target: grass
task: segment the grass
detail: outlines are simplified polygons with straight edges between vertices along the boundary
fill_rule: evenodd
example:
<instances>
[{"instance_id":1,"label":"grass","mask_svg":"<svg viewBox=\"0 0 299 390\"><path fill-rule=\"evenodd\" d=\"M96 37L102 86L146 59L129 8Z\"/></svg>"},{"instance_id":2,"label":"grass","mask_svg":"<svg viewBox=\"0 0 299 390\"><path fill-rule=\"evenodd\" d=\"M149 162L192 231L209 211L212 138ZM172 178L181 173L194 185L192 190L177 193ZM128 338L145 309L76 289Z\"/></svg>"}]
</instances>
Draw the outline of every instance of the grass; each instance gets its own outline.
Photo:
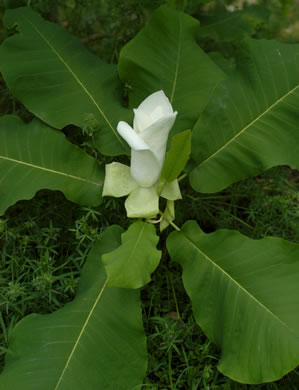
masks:
<instances>
[{"instance_id":1,"label":"grass","mask_svg":"<svg viewBox=\"0 0 299 390\"><path fill-rule=\"evenodd\" d=\"M0 371L3 366L10 333L17 322L30 313L50 313L61 307L74 297L78 285L80 271L93 244L105 228L114 223L126 228L129 224L124 215L123 200L105 199L103 205L96 209L80 207L66 200L62 193L46 191L40 191L31 201L22 201L11 207L0 220ZM166 253L153 277L153 281L142 290L143 320L148 339L149 365L143 388L153 390L174 389L207 390L217 389L230 390L295 390L299 388L299 371L295 370L276 383L253 386L236 383L223 376L217 369L220 354L218 349L208 340L194 321L191 305L182 284L180 266L170 262ZM244 180L219 193L210 195L198 194L189 187L187 178L181 184L186 199L177 203L177 215L176 224L180 225L187 219L197 219L205 232L211 232L221 228L238 230L251 238L258 239L266 235L278 236L290 241L299 242L299 177L297 172L285 167L276 167L257 177ZM138 32L159 2L147 0L141 3L134 0L124 2L119 0L55 1L55 8L52 1L34 1L34 7L50 20L58 22L79 38L92 50L109 62L116 62L122 46ZM1 114L14 113L29 121L31 115L16 101L0 79L1 96L0 101ZM77 130L72 140L97 157L90 141L92 124L82 133ZM7 5L26 3L21 1L6 1ZM0 35L4 38L7 33L1 28ZM189 4L190 9L195 6L195 1ZM5 7L0 10L0 17Z\"/></svg>"},{"instance_id":2,"label":"grass","mask_svg":"<svg viewBox=\"0 0 299 390\"><path fill-rule=\"evenodd\" d=\"M225 190L218 194L199 194L193 191L190 187L186 188L186 196L189 200L188 204L184 204L181 215L183 220L186 207L188 207L190 214L194 213L195 219L201 222L205 231L208 232L221 228L235 229L252 238L257 239L261 238L267 235L281 237L290 241L299 242L299 216L298 209L299 197L298 193L299 179L298 171L289 168L285 166L281 166L272 168L256 178L241 181L232 185Z\"/></svg>"}]
</instances>

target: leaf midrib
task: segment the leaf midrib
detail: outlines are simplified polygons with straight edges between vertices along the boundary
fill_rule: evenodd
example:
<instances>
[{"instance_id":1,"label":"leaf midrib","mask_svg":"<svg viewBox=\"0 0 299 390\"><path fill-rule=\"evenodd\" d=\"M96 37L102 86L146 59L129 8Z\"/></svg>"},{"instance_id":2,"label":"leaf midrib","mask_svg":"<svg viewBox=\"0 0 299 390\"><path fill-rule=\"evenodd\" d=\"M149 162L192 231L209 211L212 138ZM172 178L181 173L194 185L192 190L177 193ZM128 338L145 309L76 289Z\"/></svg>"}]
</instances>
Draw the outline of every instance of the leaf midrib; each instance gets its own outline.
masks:
<instances>
[{"instance_id":1,"label":"leaf midrib","mask_svg":"<svg viewBox=\"0 0 299 390\"><path fill-rule=\"evenodd\" d=\"M226 15L228 16L224 18L215 22L201 26L200 25L199 33L204 30L219 25L227 23L227 21L237 18L240 14L241 13L237 11L230 15Z\"/></svg>"},{"instance_id":2,"label":"leaf midrib","mask_svg":"<svg viewBox=\"0 0 299 390\"><path fill-rule=\"evenodd\" d=\"M113 132L115 136L122 146L124 146L124 144L122 140L119 136L117 132L112 125L101 108L98 104L95 99L77 75L72 69L70 66L63 58L53 46L46 38L30 20L24 16L23 17L32 27L40 36L53 52L67 69L71 74L80 86L90 99L102 116L106 122Z\"/></svg>"},{"instance_id":3,"label":"leaf midrib","mask_svg":"<svg viewBox=\"0 0 299 390\"><path fill-rule=\"evenodd\" d=\"M29 163L19 160L14 159L4 156L0 156L0 159L12 162L18 164L27 166L34 169L37 169L51 173L64 176L69 178L88 183L94 185L99 186L103 183L95 182L91 181L78 176L76 176L59 171L43 167Z\"/></svg>"},{"instance_id":4,"label":"leaf midrib","mask_svg":"<svg viewBox=\"0 0 299 390\"><path fill-rule=\"evenodd\" d=\"M134 254L134 253L136 250L137 246L138 246L143 234L143 232L145 228L145 224L144 222L140 231L137 239L134 246L129 254L127 259L128 263L129 263Z\"/></svg>"},{"instance_id":5,"label":"leaf midrib","mask_svg":"<svg viewBox=\"0 0 299 390\"><path fill-rule=\"evenodd\" d=\"M81 338L83 335L91 317L92 316L99 301L107 285L109 278L107 277L89 313L76 340L65 365L59 378L54 389L54 390L58 390L59 387L64 377L66 371L69 366L75 352L79 343Z\"/></svg>"},{"instance_id":6,"label":"leaf midrib","mask_svg":"<svg viewBox=\"0 0 299 390\"><path fill-rule=\"evenodd\" d=\"M181 56L182 44L182 27L181 18L179 14L178 18L179 26L178 49L177 52L177 57L175 70L174 77L171 94L170 99L170 103L172 103L174 98L175 91L177 82L179 65Z\"/></svg>"},{"instance_id":7,"label":"leaf midrib","mask_svg":"<svg viewBox=\"0 0 299 390\"><path fill-rule=\"evenodd\" d=\"M287 93L280 98L274 103L271 105L263 112L253 120L234 136L221 147L212 154L207 158L200 163L199 164L196 169L199 167L201 167L211 159L214 157L223 150L229 145L233 142L249 128L252 126L265 115L272 110L275 106L281 102L291 94L298 88L299 88L299 84L297 86L293 88Z\"/></svg>"},{"instance_id":8,"label":"leaf midrib","mask_svg":"<svg viewBox=\"0 0 299 390\"><path fill-rule=\"evenodd\" d=\"M251 299L253 300L260 306L276 320L282 325L297 338L298 338L298 335L284 322L261 302L245 288L241 285L216 263L206 254L191 240L183 233L183 234L185 238L198 252L216 268L221 272L230 280L242 291Z\"/></svg>"}]
</instances>

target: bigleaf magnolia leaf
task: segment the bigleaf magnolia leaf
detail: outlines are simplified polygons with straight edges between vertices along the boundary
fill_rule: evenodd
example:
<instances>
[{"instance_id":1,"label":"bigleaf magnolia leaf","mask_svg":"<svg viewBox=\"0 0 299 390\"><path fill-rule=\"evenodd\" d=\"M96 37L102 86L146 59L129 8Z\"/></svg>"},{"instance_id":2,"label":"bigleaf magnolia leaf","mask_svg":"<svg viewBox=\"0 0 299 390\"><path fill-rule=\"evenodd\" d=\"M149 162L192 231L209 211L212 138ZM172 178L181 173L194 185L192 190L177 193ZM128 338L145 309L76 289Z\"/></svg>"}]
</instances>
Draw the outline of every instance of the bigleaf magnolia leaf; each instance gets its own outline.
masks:
<instances>
[{"instance_id":1,"label":"bigleaf magnolia leaf","mask_svg":"<svg viewBox=\"0 0 299 390\"><path fill-rule=\"evenodd\" d=\"M271 167L278 165L288 165L293 168L299 168L299 133L298 129L299 117L299 44L284 44L274 41L247 39L243 44L236 70L216 90L206 109L200 117L192 132L192 157L196 164L196 168L189 174L192 187L201 192L216 192L223 189L232 183L243 178L256 175Z\"/></svg>"},{"instance_id":2,"label":"bigleaf magnolia leaf","mask_svg":"<svg viewBox=\"0 0 299 390\"><path fill-rule=\"evenodd\" d=\"M29 8L23 7L21 8L7 10L4 17L4 23L7 28L17 26L19 33L9 37L2 44L0 48L0 71L9 88L20 101L37 117L53 127L60 129L68 125L73 124L82 128L88 124L91 119L95 127L95 145L102 153L110 155L122 154L127 151L126 144L118 134L115 127L120 117L127 121L132 113L121 106L121 89L117 74L116 66L102 62L97 56L88 51L78 39L72 36L56 24L45 21L35 12Z\"/></svg>"},{"instance_id":3,"label":"bigleaf magnolia leaf","mask_svg":"<svg viewBox=\"0 0 299 390\"><path fill-rule=\"evenodd\" d=\"M207 103L215 88L226 76L201 49L197 44L196 35L200 25L198 21L187 14L162 6L154 12L150 20L140 32L121 50L118 68L121 80L129 84L129 99L130 107L134 108L150 94L161 89L165 92L174 108L179 114L172 131L173 134L193 127L199 115Z\"/></svg>"},{"instance_id":4,"label":"bigleaf magnolia leaf","mask_svg":"<svg viewBox=\"0 0 299 390\"><path fill-rule=\"evenodd\" d=\"M103 254L113 250L119 246L122 229L117 226L111 226L105 231L100 239L94 246L88 257L81 276L79 290L73 302L69 303L64 307L49 315L39 315L33 314L26 317L17 325L11 334L5 368L0 378L0 388L7 390L80 390L85 389L90 390L134 390L139 389L146 371L147 360L146 347L146 341L143 329L139 291L107 287L107 278L101 260Z\"/></svg>"},{"instance_id":5,"label":"bigleaf magnolia leaf","mask_svg":"<svg viewBox=\"0 0 299 390\"><path fill-rule=\"evenodd\" d=\"M104 176L104 171L97 161L82 150L68 141L64 134L48 126L44 123L36 119L26 125L18 117L10 115L0 118L0 214L4 213L7 208L20 200L31 199L38 190L44 189L59 190L63 192L66 198L82 205L95 206L100 205Z\"/></svg>"},{"instance_id":6,"label":"bigleaf magnolia leaf","mask_svg":"<svg viewBox=\"0 0 299 390\"><path fill-rule=\"evenodd\" d=\"M247 36L253 35L258 27L262 24L267 23L271 12L266 8L257 5L253 5L248 7L245 7L241 10L233 11L217 12L215 15L211 14L206 14L200 15L200 20L201 26L198 32L198 37L206 37L213 38L217 41L239 41L239 42Z\"/></svg>"},{"instance_id":7,"label":"bigleaf magnolia leaf","mask_svg":"<svg viewBox=\"0 0 299 390\"><path fill-rule=\"evenodd\" d=\"M196 320L211 340L221 347L222 353L218 368L225 375L237 381L250 384L275 381L299 365L299 245L287 242L279 238L265 238L261 240L252 240L235 231L222 230L209 234L203 233L195 221L187 221L180 232L173 232L166 241L171 258L182 265L184 286L191 299Z\"/></svg>"}]
</instances>

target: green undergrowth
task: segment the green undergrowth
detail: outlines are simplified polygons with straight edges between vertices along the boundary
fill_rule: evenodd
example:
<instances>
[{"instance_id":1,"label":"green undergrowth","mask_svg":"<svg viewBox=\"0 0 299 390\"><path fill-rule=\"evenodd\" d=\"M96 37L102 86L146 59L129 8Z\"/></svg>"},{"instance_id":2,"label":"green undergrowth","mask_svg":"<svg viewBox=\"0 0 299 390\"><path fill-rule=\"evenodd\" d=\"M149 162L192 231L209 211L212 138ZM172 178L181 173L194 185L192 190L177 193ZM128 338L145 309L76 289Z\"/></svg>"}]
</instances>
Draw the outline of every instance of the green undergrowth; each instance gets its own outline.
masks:
<instances>
[{"instance_id":1,"label":"green undergrowth","mask_svg":"<svg viewBox=\"0 0 299 390\"><path fill-rule=\"evenodd\" d=\"M91 247L109 225L116 223L126 229L131 222L125 218L123 199L104 199L104 207L94 208L80 207L66 200L62 194L45 190L37 193L33 200L19 202L10 208L0 219L0 372L4 363L4 356L7 351L9 335L17 322L30 313L50 314L74 298L79 281L79 275ZM142 389L157 390L169 389L200 390L224 389L231 390L297 390L299 386L299 371L294 371L277 382L263 385L240 385L223 376L216 368L220 357L219 351L204 335L194 321L190 301L182 285L180 267L169 260L165 252L161 263L152 278L152 282L142 289L143 320L148 339L149 362L147 375ZM220 229L235 229L254 239L259 239L267 235L281 237L287 240L299 243L299 174L287 167L276 167L255 178L251 178L234 184L222 192L214 194L200 194L192 190L185 179L180 182L184 199L176 203L176 223L179 227L185 219L196 219L206 233ZM58 23L82 40L89 48L108 62L116 63L122 46L134 36L149 18L152 11L164 1L136 1L72 0L38 1L6 0L0 6L0 20L6 8L29 4L47 19ZM2 79L0 79L0 115L15 113L27 121L32 117L7 89ZM65 134L74 142L96 157L101 158L103 165L112 159L100 157L93 147L91 123L82 132L73 128L66 129ZM275 6L274 24L277 32L277 14L285 15L292 8L288 1L276 1ZM187 10L198 14L209 1L189 1ZM4 39L7 33L1 24L0 39ZM167 236L163 232L161 240Z\"/></svg>"}]
</instances>

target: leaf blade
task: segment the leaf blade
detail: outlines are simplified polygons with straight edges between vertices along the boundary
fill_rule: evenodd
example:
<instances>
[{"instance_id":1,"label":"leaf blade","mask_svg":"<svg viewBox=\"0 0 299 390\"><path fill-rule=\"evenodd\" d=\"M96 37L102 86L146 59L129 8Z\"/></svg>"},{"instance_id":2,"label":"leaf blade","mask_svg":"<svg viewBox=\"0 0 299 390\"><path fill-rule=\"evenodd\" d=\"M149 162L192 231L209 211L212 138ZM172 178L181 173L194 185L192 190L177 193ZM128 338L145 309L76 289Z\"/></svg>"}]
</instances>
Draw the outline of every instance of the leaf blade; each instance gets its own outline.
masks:
<instances>
[{"instance_id":1,"label":"leaf blade","mask_svg":"<svg viewBox=\"0 0 299 390\"><path fill-rule=\"evenodd\" d=\"M148 223L139 221L132 224L126 232L122 236L122 245L121 245L113 251L104 255L102 259L108 276L109 277L108 286L136 289L142 287L150 281L150 274L155 270L159 263L161 256L161 251L157 250L156 247L159 239L156 233L154 226Z\"/></svg>"},{"instance_id":2,"label":"leaf blade","mask_svg":"<svg viewBox=\"0 0 299 390\"><path fill-rule=\"evenodd\" d=\"M200 113L205 106L217 84L223 80L226 76L200 48L196 41L196 34L199 24L197 20L183 13L163 6L157 9L148 23L135 38L121 50L118 69L121 80L128 83L130 87L129 94L130 107L135 107L150 94L161 89L165 92L174 108L178 113L172 132L176 133L188 128L192 128Z\"/></svg>"},{"instance_id":3,"label":"leaf blade","mask_svg":"<svg viewBox=\"0 0 299 390\"><path fill-rule=\"evenodd\" d=\"M193 220L183 226L182 232L174 232L167 243L172 259L179 262L183 268L183 282L191 299L195 316L198 323L212 340L221 347L222 353L218 369L226 375L240 382L253 384L276 380L298 365L299 357L298 300L298 285L299 265L298 260L299 246L277 238L267 238L260 240L251 240L237 232L221 230L211 234L204 234Z\"/></svg>"},{"instance_id":4,"label":"leaf blade","mask_svg":"<svg viewBox=\"0 0 299 390\"><path fill-rule=\"evenodd\" d=\"M134 389L141 383L146 367L145 339L142 328L140 303L137 291L107 288L107 279L102 265L98 258L105 252L113 249L120 244L120 236L122 229L116 225L103 232L102 240L97 242L90 254L83 272L78 293L74 301L68 304L63 308L49 315L30 315L19 323L13 333L10 348L10 353L7 357L6 367L0 378L0 384L7 388L27 390L51 390L82 389L83 384L92 389L100 388L125 390Z\"/></svg>"},{"instance_id":5,"label":"leaf blade","mask_svg":"<svg viewBox=\"0 0 299 390\"><path fill-rule=\"evenodd\" d=\"M247 36L253 35L259 25L268 22L269 16L270 14L268 9L258 5L252 5L241 10L231 12L229 11L222 12L211 15L201 15L200 19L201 23L201 26L198 32L198 37L208 37L213 38L216 40L225 41L229 42L243 39Z\"/></svg>"},{"instance_id":6,"label":"leaf blade","mask_svg":"<svg viewBox=\"0 0 299 390\"><path fill-rule=\"evenodd\" d=\"M299 51L299 45L291 45L270 41L248 39L244 44L242 58L236 72L220 85L210 103L193 130L192 141L193 148L192 155L197 164L190 175L191 186L195 189L202 192L215 192L242 178L256 175L267 169L277 165L288 165L294 168L299 168L298 154L299 134L297 130L297 122L299 118L297 107L299 99L299 83L297 58Z\"/></svg>"},{"instance_id":7,"label":"leaf blade","mask_svg":"<svg viewBox=\"0 0 299 390\"><path fill-rule=\"evenodd\" d=\"M126 119L131 113L120 105L120 85L118 80L115 66L106 64L85 49L81 42L56 25L45 21L30 8L23 7L17 9L9 10L5 13L4 22L8 28L17 25L20 33L5 40L2 44L0 50L0 69L7 84L12 91L25 106L39 118L48 124L56 128L62 128L71 123L83 128L91 114L97 124L97 131L95 137L95 143L99 150L106 154L114 155L123 153L127 151L127 147L116 131L117 118Z\"/></svg>"},{"instance_id":8,"label":"leaf blade","mask_svg":"<svg viewBox=\"0 0 299 390\"><path fill-rule=\"evenodd\" d=\"M19 200L31 199L39 189L61 190L68 199L81 204L93 206L99 205L101 201L101 196L104 179L104 169L99 166L98 162L67 140L63 134L36 120L26 125L17 116L4 116L0 120L0 213L4 213L7 208Z\"/></svg>"}]
</instances>

